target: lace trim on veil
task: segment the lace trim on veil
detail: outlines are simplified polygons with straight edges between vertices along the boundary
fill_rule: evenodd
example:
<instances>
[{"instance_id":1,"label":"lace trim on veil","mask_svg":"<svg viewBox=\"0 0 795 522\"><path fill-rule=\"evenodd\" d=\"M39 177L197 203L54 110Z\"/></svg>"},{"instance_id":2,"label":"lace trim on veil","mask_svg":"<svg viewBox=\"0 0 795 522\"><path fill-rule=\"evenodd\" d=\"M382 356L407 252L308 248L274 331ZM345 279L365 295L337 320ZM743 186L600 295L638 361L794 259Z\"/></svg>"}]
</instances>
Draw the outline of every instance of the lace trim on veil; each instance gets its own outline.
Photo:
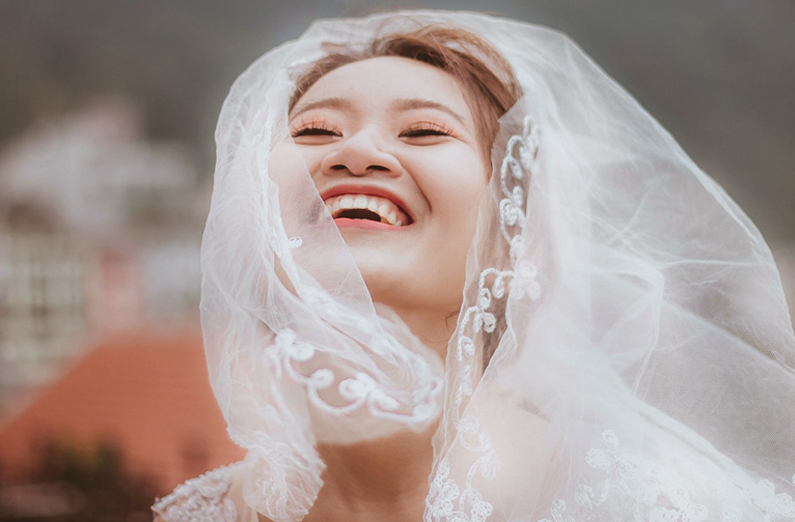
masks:
<instances>
[{"instance_id":1,"label":"lace trim on veil","mask_svg":"<svg viewBox=\"0 0 795 522\"><path fill-rule=\"evenodd\" d=\"M585 484L578 485L573 503L559 498L550 506L550 517L537 522L602 522L608 510L613 522L704 522L709 519L724 522L744 522L743 507L763 517L764 522L795 522L795 500L787 493L776 493L774 483L764 479L753 485L744 485L738 480L735 495L723 500L718 518L710 518L710 509L695 497L696 486L709 489L708 485L690 483L662 465L630 454L618 452L618 438L612 430L602 432L602 447L589 450L584 459L591 468L604 473L600 488ZM456 360L459 369L453 404L460 410L473 393L473 370L476 353L474 337L481 331L494 332L496 319L490 308L494 299L503 299L510 291L512 300L525 297L536 301L541 295L536 266L526 258L522 233L526 218L524 203L526 199L522 181L532 176L539 145L539 132L531 117L525 117L521 135L514 135L508 141L500 172L500 179L503 196L499 205L500 229L510 248L511 269L504 271L490 266L479 274L477 303L465 310L457 340ZM492 481L500 467L500 460L493 447L489 433L481 428L477 417L467 414L456 423L457 434L454 443L476 456L467 473L463 488L451 475L451 465L447 458L441 459L431 482L426 504L425 522L487 522L495 509L472 483L476 476Z\"/></svg>"},{"instance_id":2,"label":"lace trim on veil","mask_svg":"<svg viewBox=\"0 0 795 522\"><path fill-rule=\"evenodd\" d=\"M238 511L234 501L227 497L234 471L243 463L238 463L227 466L223 466L207 472L176 487L172 493L162 499L158 499L151 509L164 522L236 522L238 515Z\"/></svg>"},{"instance_id":3,"label":"lace trim on veil","mask_svg":"<svg viewBox=\"0 0 795 522\"><path fill-rule=\"evenodd\" d=\"M512 299L526 297L534 301L541 296L541 287L536 279L537 271L535 264L524 256L525 246L522 235L526 219L525 204L526 198L524 184L532 175L538 153L539 131L532 118L524 117L522 133L511 136L506 145L506 151L500 170L502 197L499 203L500 231L510 247L511 269L505 270L489 267L481 272L478 281L478 296L474 305L467 308L462 318L456 345L456 361L459 367L458 382L454 399L455 406L460 409L473 393L473 371L476 353L474 337L480 332L492 333L496 327L496 317L490 310L493 300L506 298L509 288ZM450 462L444 457L438 464L426 501L426 521L485 522L495 509L472 484L477 475L489 480L493 479L500 467L500 460L493 447L490 434L481 428L476 416L468 415L456 422L457 436L455 442L470 453L479 454L468 471L463 489L450 476Z\"/></svg>"},{"instance_id":4,"label":"lace trim on veil","mask_svg":"<svg viewBox=\"0 0 795 522\"><path fill-rule=\"evenodd\" d=\"M592 469L601 470L600 488L581 483L576 490L574 502L570 504L562 499L554 500L550 510L551 519L545 518L537 522L577 522L602 521L607 513L619 518L611 518L613 522L701 522L709 520L724 522L758 521L771 522L795 521L795 500L787 493L776 493L774 484L767 480L760 480L757 484L739 485L731 498L723 498L718 512L712 511L696 493L697 488L705 490L708 497L721 497L717 489L709 484L695 484L659 463L628 453L619 453L619 441L614 431L606 429L602 434L602 447L589 450L584 459ZM744 519L744 513L749 510L764 518ZM606 513L599 506L607 506Z\"/></svg>"},{"instance_id":5,"label":"lace trim on veil","mask_svg":"<svg viewBox=\"0 0 795 522\"><path fill-rule=\"evenodd\" d=\"M467 397L473 394L472 370L476 353L474 337L481 331L492 333L496 326L496 316L489 310L494 299L505 298L509 285L512 298L520 298L526 295L533 301L541 296L541 288L536 279L537 269L533 262L523 257L525 249L522 233L526 219L525 205L526 197L522 181L532 176L538 152L539 138L538 129L529 115L524 119L522 135L513 135L507 142L506 151L500 170L500 179L503 196L499 204L500 231L510 247L511 269L505 270L489 267L481 272L478 281L478 296L475 304L467 308L462 318L456 345L456 360L459 367L458 382L454 402L457 407L461 407Z\"/></svg>"}]
</instances>

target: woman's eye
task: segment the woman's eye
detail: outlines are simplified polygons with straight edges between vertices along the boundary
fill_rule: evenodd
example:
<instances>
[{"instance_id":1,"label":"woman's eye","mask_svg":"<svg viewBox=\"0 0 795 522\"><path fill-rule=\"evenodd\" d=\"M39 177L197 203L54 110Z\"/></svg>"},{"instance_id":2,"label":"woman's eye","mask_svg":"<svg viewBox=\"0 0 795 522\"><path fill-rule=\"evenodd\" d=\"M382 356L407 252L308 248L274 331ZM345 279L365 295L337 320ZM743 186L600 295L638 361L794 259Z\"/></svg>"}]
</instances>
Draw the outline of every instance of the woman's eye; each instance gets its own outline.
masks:
<instances>
[{"instance_id":1,"label":"woman's eye","mask_svg":"<svg viewBox=\"0 0 795 522\"><path fill-rule=\"evenodd\" d=\"M400 137L409 138L417 138L429 136L448 136L452 134L449 130L439 125L427 123L421 123L411 126L400 134Z\"/></svg>"},{"instance_id":2,"label":"woman's eye","mask_svg":"<svg viewBox=\"0 0 795 522\"><path fill-rule=\"evenodd\" d=\"M307 125L298 128L291 133L292 138L308 136L339 136L339 132L330 126L320 125Z\"/></svg>"}]
</instances>

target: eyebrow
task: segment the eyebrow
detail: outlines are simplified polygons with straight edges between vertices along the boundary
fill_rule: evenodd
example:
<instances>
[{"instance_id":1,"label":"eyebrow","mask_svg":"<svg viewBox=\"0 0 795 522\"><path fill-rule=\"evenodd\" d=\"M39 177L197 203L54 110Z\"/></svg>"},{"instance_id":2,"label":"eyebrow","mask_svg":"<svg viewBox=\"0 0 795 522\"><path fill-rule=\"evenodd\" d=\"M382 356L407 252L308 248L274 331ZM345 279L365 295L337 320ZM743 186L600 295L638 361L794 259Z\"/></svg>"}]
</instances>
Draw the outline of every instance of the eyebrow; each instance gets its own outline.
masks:
<instances>
[{"instance_id":1,"label":"eyebrow","mask_svg":"<svg viewBox=\"0 0 795 522\"><path fill-rule=\"evenodd\" d=\"M353 101L341 98L332 97L334 98L325 98L317 101L304 104L300 104L294 108L291 114L289 114L289 119L291 120L303 113L314 109L321 108L344 109L353 108L355 104Z\"/></svg>"},{"instance_id":2,"label":"eyebrow","mask_svg":"<svg viewBox=\"0 0 795 522\"><path fill-rule=\"evenodd\" d=\"M426 109L437 110L448 114L457 120L462 124L466 125L464 117L445 105L441 103L430 100L417 98L395 100L392 105L396 109L405 111L409 110Z\"/></svg>"},{"instance_id":3,"label":"eyebrow","mask_svg":"<svg viewBox=\"0 0 795 522\"><path fill-rule=\"evenodd\" d=\"M429 109L441 111L451 116L466 126L465 118L455 111L443 104L435 101L419 98L408 98L394 101L391 105L393 109L404 111L423 109ZM313 102L298 105L289 116L290 121L303 113L311 110L320 108L343 109L348 109L356 107L354 101L342 98L333 97L331 98L326 98Z\"/></svg>"}]
</instances>

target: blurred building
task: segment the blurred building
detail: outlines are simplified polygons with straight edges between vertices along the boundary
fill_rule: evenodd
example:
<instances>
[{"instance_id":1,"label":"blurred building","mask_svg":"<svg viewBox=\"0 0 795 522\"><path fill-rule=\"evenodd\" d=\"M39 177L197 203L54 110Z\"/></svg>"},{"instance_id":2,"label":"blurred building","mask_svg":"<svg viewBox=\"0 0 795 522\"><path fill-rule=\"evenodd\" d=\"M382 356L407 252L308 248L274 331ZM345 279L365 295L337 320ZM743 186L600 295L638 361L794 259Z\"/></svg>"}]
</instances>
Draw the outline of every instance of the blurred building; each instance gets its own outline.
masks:
<instances>
[{"instance_id":1,"label":"blurred building","mask_svg":"<svg viewBox=\"0 0 795 522\"><path fill-rule=\"evenodd\" d=\"M43 451L53 444L66 445L88 454L99 444L118 448L130 474L151 478L160 495L165 495L178 484L209 469L239 460L244 453L227 437L225 422L215 401L208 380L200 332L187 330L183 332L126 331L109 334L90 350L88 354L0 426L0 486L23 482L46 455Z\"/></svg>"},{"instance_id":2,"label":"blurred building","mask_svg":"<svg viewBox=\"0 0 795 522\"><path fill-rule=\"evenodd\" d=\"M164 495L179 483L211 468L241 459L241 450L231 442L208 382L198 322L200 290L199 246L207 199L189 149L178 144L144 140L136 107L120 100L98 100L79 113L41 124L0 151L0 517L56 520L66 516L81 520L91 512L101 513L105 520L151 519L148 508L155 494Z\"/></svg>"},{"instance_id":3,"label":"blurred building","mask_svg":"<svg viewBox=\"0 0 795 522\"><path fill-rule=\"evenodd\" d=\"M174 143L153 143L142 138L140 120L134 105L123 100L97 100L80 112L41 124L0 151L0 417L23 397L56 376L67 363L83 355L92 338L106 331L152 326L178 329L197 322L200 284L199 245L204 210L195 167L189 149Z\"/></svg>"},{"instance_id":4,"label":"blurred building","mask_svg":"<svg viewBox=\"0 0 795 522\"><path fill-rule=\"evenodd\" d=\"M17 214L0 237L0 391L7 404L19 400L26 390L39 386L49 381L61 365L77 355L74 343L86 329L86 305L89 274L92 270L91 252L78 243L44 225L31 215L24 217L31 222L21 223Z\"/></svg>"},{"instance_id":5,"label":"blurred building","mask_svg":"<svg viewBox=\"0 0 795 522\"><path fill-rule=\"evenodd\" d=\"M195 196L198 177L187 149L172 143L154 143L143 139L137 110L131 102L114 99L98 99L78 113L40 124L7 147L0 158L0 201L5 202L26 202L45 209L57 220L58 228L107 240L119 240L121 234L146 234L160 228L188 225L194 217L189 211Z\"/></svg>"}]
</instances>

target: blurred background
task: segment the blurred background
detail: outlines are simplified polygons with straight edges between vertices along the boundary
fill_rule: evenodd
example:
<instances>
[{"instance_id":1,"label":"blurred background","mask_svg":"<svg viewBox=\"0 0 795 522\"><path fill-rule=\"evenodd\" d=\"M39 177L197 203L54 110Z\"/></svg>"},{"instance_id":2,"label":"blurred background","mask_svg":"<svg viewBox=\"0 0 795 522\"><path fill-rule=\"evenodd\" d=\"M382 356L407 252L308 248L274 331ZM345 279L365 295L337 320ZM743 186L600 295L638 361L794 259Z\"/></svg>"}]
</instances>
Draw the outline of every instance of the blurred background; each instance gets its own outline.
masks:
<instances>
[{"instance_id":1,"label":"blurred background","mask_svg":"<svg viewBox=\"0 0 795 522\"><path fill-rule=\"evenodd\" d=\"M622 0L482 0L478 1L240 0L0 0L0 520L150 520L149 503L187 478L242 457L228 438L207 382L198 323L200 235L209 203L214 157L213 130L223 99L235 77L263 52L298 35L316 18L367 14L377 10L412 7L478 10L550 26L567 33L650 111L706 172L713 176L752 218L768 241L779 266L791 306L795 296L795 1L724 0L645 2Z\"/></svg>"}]
</instances>

